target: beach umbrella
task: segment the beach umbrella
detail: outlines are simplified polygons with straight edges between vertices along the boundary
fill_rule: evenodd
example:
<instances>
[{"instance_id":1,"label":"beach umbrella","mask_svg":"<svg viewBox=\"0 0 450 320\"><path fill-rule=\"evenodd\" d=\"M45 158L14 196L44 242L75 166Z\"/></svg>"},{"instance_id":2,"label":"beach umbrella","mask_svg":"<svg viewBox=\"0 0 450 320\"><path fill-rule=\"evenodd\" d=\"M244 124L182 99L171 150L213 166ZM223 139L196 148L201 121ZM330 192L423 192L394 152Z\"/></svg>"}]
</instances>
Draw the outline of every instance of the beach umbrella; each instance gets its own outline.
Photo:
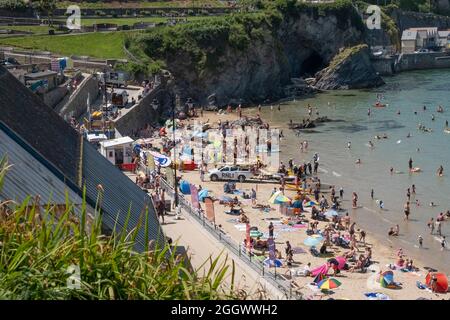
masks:
<instances>
[{"instance_id":1,"label":"beach umbrella","mask_svg":"<svg viewBox=\"0 0 450 320\"><path fill-rule=\"evenodd\" d=\"M428 273L426 277L426 285L431 288L431 281L433 276L437 277L436 278L436 287L435 291L440 293L444 293L448 291L448 281L447 276L443 273L434 272L432 273Z\"/></svg>"},{"instance_id":2,"label":"beach umbrella","mask_svg":"<svg viewBox=\"0 0 450 320\"><path fill-rule=\"evenodd\" d=\"M324 239L322 238L309 237L305 239L304 242L305 245L308 246L313 247L311 246L316 246L321 243L321 241Z\"/></svg>"},{"instance_id":3,"label":"beach umbrella","mask_svg":"<svg viewBox=\"0 0 450 320\"><path fill-rule=\"evenodd\" d=\"M266 258L263 263L264 263L264 265L272 267L280 267L282 266L282 262L278 259L270 260L270 258Z\"/></svg>"},{"instance_id":4,"label":"beach umbrella","mask_svg":"<svg viewBox=\"0 0 450 320\"><path fill-rule=\"evenodd\" d=\"M325 216L329 218L336 216L338 216L339 215L337 211L333 210L329 210L325 212Z\"/></svg>"},{"instance_id":5,"label":"beach umbrella","mask_svg":"<svg viewBox=\"0 0 450 320\"><path fill-rule=\"evenodd\" d=\"M250 237L255 238L262 237L263 235L263 233L257 230L251 230L250 233Z\"/></svg>"},{"instance_id":6,"label":"beach umbrella","mask_svg":"<svg viewBox=\"0 0 450 320\"><path fill-rule=\"evenodd\" d=\"M391 287L391 286L395 285L394 280L394 276L392 271L384 271L380 276L379 281L382 287L387 288Z\"/></svg>"},{"instance_id":7,"label":"beach umbrella","mask_svg":"<svg viewBox=\"0 0 450 320\"><path fill-rule=\"evenodd\" d=\"M279 204L291 201L288 197L284 196L280 191L277 191L271 196L268 202L272 204Z\"/></svg>"},{"instance_id":8,"label":"beach umbrella","mask_svg":"<svg viewBox=\"0 0 450 320\"><path fill-rule=\"evenodd\" d=\"M303 208L302 203L303 202L299 200L295 200L292 204L293 209L294 208L298 208L302 209Z\"/></svg>"},{"instance_id":9,"label":"beach umbrella","mask_svg":"<svg viewBox=\"0 0 450 320\"><path fill-rule=\"evenodd\" d=\"M314 201L308 201L302 206L307 207L311 207L315 205L316 205L318 204Z\"/></svg>"},{"instance_id":10,"label":"beach umbrella","mask_svg":"<svg viewBox=\"0 0 450 320\"><path fill-rule=\"evenodd\" d=\"M319 282L317 285L321 290L329 290L338 288L341 284L337 279L333 278L326 278Z\"/></svg>"},{"instance_id":11,"label":"beach umbrella","mask_svg":"<svg viewBox=\"0 0 450 320\"><path fill-rule=\"evenodd\" d=\"M327 275L323 273L318 273L315 278L314 277L313 283L317 284L328 277L325 276Z\"/></svg>"}]
</instances>

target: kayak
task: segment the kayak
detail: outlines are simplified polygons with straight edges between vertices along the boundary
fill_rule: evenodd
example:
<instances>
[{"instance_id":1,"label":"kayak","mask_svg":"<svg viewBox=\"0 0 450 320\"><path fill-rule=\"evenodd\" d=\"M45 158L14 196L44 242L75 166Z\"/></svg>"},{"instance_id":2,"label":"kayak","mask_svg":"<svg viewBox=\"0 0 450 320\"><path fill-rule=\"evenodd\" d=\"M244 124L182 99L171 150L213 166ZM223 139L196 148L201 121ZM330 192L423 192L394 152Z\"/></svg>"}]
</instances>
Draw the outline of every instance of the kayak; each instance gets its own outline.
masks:
<instances>
[{"instance_id":1,"label":"kayak","mask_svg":"<svg viewBox=\"0 0 450 320\"><path fill-rule=\"evenodd\" d=\"M422 170L418 167L414 167L416 168L413 168L409 171L414 172L419 172Z\"/></svg>"},{"instance_id":2,"label":"kayak","mask_svg":"<svg viewBox=\"0 0 450 320\"><path fill-rule=\"evenodd\" d=\"M444 130L445 133L450 133L450 128L447 128L445 129Z\"/></svg>"},{"instance_id":3,"label":"kayak","mask_svg":"<svg viewBox=\"0 0 450 320\"><path fill-rule=\"evenodd\" d=\"M376 103L372 106L379 108L382 108L388 106L386 104Z\"/></svg>"}]
</instances>

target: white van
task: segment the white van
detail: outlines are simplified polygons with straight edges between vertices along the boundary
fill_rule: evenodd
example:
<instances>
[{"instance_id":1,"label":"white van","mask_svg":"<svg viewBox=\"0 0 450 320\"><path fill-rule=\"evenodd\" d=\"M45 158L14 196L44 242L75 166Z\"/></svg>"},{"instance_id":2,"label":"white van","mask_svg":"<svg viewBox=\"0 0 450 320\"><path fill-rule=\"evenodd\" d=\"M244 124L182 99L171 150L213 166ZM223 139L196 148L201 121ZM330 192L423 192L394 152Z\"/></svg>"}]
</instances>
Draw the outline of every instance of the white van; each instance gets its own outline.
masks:
<instances>
[{"instance_id":1,"label":"white van","mask_svg":"<svg viewBox=\"0 0 450 320\"><path fill-rule=\"evenodd\" d=\"M242 167L238 165L227 165L216 169L209 170L208 175L211 181L224 180L231 180L243 182L248 179L253 177L253 174L248 167Z\"/></svg>"}]
</instances>

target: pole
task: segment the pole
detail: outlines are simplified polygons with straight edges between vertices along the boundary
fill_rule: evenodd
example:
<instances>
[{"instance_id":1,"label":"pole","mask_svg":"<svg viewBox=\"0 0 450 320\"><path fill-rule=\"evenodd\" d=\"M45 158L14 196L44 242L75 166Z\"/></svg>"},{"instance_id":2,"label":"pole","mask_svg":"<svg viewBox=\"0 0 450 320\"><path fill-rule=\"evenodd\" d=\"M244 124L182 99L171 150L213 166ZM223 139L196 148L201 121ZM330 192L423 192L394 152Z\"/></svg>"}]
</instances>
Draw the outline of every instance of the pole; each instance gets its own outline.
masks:
<instances>
[{"instance_id":1,"label":"pole","mask_svg":"<svg viewBox=\"0 0 450 320\"><path fill-rule=\"evenodd\" d=\"M178 196L177 177L177 173L176 154L176 149L175 130L176 130L175 117L176 104L173 104L172 113L173 138L174 144L173 153L174 151L174 181L175 199L174 197L175 205L175 209L178 205Z\"/></svg>"}]
</instances>

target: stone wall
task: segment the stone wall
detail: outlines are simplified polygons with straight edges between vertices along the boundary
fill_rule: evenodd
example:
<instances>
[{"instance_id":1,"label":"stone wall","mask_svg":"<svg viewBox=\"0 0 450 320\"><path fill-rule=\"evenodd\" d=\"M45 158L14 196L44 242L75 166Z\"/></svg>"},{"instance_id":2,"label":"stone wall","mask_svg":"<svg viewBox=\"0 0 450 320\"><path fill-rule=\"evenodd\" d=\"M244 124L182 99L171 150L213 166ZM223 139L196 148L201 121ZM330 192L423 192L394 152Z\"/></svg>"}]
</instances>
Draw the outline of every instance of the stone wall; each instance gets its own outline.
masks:
<instances>
[{"instance_id":1,"label":"stone wall","mask_svg":"<svg viewBox=\"0 0 450 320\"><path fill-rule=\"evenodd\" d=\"M72 93L68 99L61 104L56 107L55 111L59 113L61 117L65 118L69 116L73 116L79 118L82 114L86 112L87 108L87 104L88 94L91 103L97 99L99 92L99 80L95 77L90 75L84 79L74 93Z\"/></svg>"},{"instance_id":2,"label":"stone wall","mask_svg":"<svg viewBox=\"0 0 450 320\"><path fill-rule=\"evenodd\" d=\"M149 124L159 122L161 118L165 118L170 117L172 108L175 104L175 97L173 93L173 83L162 77L162 83L160 84L146 96L142 99L125 114L119 118L115 120L116 129L124 136L133 136L138 131L145 128ZM158 102L159 106L156 111L152 108L152 103L155 98Z\"/></svg>"},{"instance_id":3,"label":"stone wall","mask_svg":"<svg viewBox=\"0 0 450 320\"><path fill-rule=\"evenodd\" d=\"M374 68L379 75L384 76L388 75L392 75L394 74L394 70L395 58L391 57L383 58L385 57L381 58L372 58L371 61Z\"/></svg>"},{"instance_id":4,"label":"stone wall","mask_svg":"<svg viewBox=\"0 0 450 320\"><path fill-rule=\"evenodd\" d=\"M415 53L407 54L403 54L399 62L396 67L396 71L407 71L412 70L431 69L446 68L450 68L450 53L421 53L413 54Z\"/></svg>"},{"instance_id":5,"label":"stone wall","mask_svg":"<svg viewBox=\"0 0 450 320\"><path fill-rule=\"evenodd\" d=\"M51 107L53 109L57 104L61 102L66 95L67 95L68 91L66 86L60 86L42 95L43 100L47 106Z\"/></svg>"}]
</instances>

